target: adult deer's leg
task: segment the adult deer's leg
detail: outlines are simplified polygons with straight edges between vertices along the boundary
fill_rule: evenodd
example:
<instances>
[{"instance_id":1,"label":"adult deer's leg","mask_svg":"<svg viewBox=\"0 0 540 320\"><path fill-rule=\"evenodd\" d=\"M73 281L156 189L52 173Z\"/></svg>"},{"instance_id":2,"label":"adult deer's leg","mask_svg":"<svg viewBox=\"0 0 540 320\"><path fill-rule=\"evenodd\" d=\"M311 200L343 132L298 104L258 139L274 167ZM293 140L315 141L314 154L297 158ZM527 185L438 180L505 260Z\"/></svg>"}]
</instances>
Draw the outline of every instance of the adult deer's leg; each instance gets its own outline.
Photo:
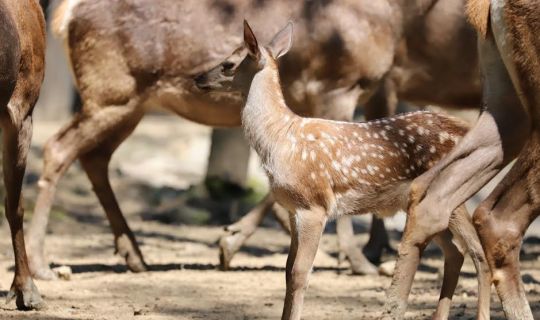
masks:
<instances>
[{"instance_id":1,"label":"adult deer's leg","mask_svg":"<svg viewBox=\"0 0 540 320\"><path fill-rule=\"evenodd\" d=\"M342 216L336 220L337 233L339 246L339 259L342 260L342 255L348 259L351 265L352 273L361 275L372 274L377 274L378 272L377 268L365 257L361 250L356 246L356 242L354 240L354 234L352 220L352 216Z\"/></svg>"},{"instance_id":2,"label":"adult deer's leg","mask_svg":"<svg viewBox=\"0 0 540 320\"><path fill-rule=\"evenodd\" d=\"M464 256L463 256L465 249L452 241L452 233L447 229L433 239L443 251L444 255L444 273L439 302L435 313L431 319L448 319L452 298L459 279L459 274L464 261Z\"/></svg>"},{"instance_id":3,"label":"adult deer's leg","mask_svg":"<svg viewBox=\"0 0 540 320\"><path fill-rule=\"evenodd\" d=\"M54 197L57 183L75 159L91 150L114 134L118 128L125 120L133 117L136 113L137 101L131 100L124 105L114 105L103 107L95 107L95 112L78 114L71 122L49 140L45 146L44 153L44 169L39 182L40 192L38 196L34 212L27 235L30 269L34 278L47 279L54 279L55 275L50 269L44 257L43 246L50 211Z\"/></svg>"},{"instance_id":4,"label":"adult deer's leg","mask_svg":"<svg viewBox=\"0 0 540 320\"><path fill-rule=\"evenodd\" d=\"M3 165L4 181L6 190L5 211L10 228L15 260L15 274L11 289L7 297L8 301L15 298L18 309L38 309L44 305L39 293L33 282L28 265L28 261L26 253L23 228L23 220L24 212L21 199L21 192L26 163L27 154L29 149L32 133L32 120L31 116L27 116L19 127L11 122L3 126Z\"/></svg>"},{"instance_id":5,"label":"adult deer's leg","mask_svg":"<svg viewBox=\"0 0 540 320\"><path fill-rule=\"evenodd\" d=\"M299 320L301 316L302 307L304 299L304 295L308 285L308 279L319 244L322 233L326 224L327 219L324 209L320 208L312 208L309 210L298 210L295 214L291 214L291 220L292 232L290 249L287 261L286 274L286 294L283 312L282 316L282 320Z\"/></svg>"},{"instance_id":6,"label":"adult deer's leg","mask_svg":"<svg viewBox=\"0 0 540 320\"><path fill-rule=\"evenodd\" d=\"M537 179L540 175L540 139L536 130L529 142L512 168L486 200L475 210L474 219L475 225L483 245L493 276L493 281L503 305L503 309L508 319L534 319L528 303L521 278L519 266L519 255L524 234L530 224L540 213L540 202L537 196L540 189L540 183Z\"/></svg>"},{"instance_id":7,"label":"adult deer's leg","mask_svg":"<svg viewBox=\"0 0 540 320\"><path fill-rule=\"evenodd\" d=\"M228 270L230 267L230 262L234 256L245 242L255 231L262 221L264 217L271 209L274 202L274 198L270 192L266 197L243 217L235 223L225 227L226 234L221 237L219 241L220 253L220 265L223 270Z\"/></svg>"},{"instance_id":8,"label":"adult deer's leg","mask_svg":"<svg viewBox=\"0 0 540 320\"><path fill-rule=\"evenodd\" d=\"M131 271L136 272L146 271L147 267L144 261L143 256L137 244L134 236L125 219L112 189L109 178L108 167L112 154L116 149L131 133L139 122L143 115L141 111L124 120L110 136L94 149L80 156L80 161L92 184L95 192L102 206L105 211L114 235L116 251L120 256L124 257L128 266Z\"/></svg>"},{"instance_id":9,"label":"adult deer's leg","mask_svg":"<svg viewBox=\"0 0 540 320\"><path fill-rule=\"evenodd\" d=\"M392 284L388 291L388 297L385 309L386 315L393 319L402 319L407 305L407 300L417 267L422 249L432 236L447 228L451 213L487 183L499 170L506 163L518 153L530 131L528 117L516 94L492 37L488 37L480 46L482 69L485 75L484 92L487 108L481 115L476 124L456 147L444 158L430 170L416 179L411 188L410 203L405 231L399 250L399 256ZM514 123L522 123L522 126L516 127ZM434 212L433 208L441 208Z\"/></svg>"}]
</instances>

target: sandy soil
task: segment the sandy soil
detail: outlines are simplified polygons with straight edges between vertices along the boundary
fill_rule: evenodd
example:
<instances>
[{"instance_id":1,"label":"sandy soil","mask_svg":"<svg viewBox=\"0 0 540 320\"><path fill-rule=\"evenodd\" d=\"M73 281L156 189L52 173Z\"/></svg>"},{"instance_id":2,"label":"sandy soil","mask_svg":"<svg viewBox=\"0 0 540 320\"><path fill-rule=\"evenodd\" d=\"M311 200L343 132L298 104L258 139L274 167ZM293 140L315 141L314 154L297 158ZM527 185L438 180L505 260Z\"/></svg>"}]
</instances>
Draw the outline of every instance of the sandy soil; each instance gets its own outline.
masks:
<instances>
[{"instance_id":1,"label":"sandy soil","mask_svg":"<svg viewBox=\"0 0 540 320\"><path fill-rule=\"evenodd\" d=\"M35 281L48 306L45 311L16 312L14 303L0 306L0 319L266 319L276 319L280 317L285 287L284 268L289 236L276 229L260 229L233 261L233 272L217 271L218 255L216 241L222 232L220 227L202 227L164 224L142 218L154 213L148 194L163 193L163 185L182 187L200 180L205 161L204 149L208 147L208 129L170 118L148 120L119 151L114 160L111 172L118 198L151 268L150 272L135 274L127 271L121 258L114 255L113 241L106 220L80 167L75 165L60 184L46 244L47 255L54 266L67 265L74 271L70 280ZM384 292L391 280L382 276L350 276L346 264L337 267L335 234L328 233L323 236L322 250L318 253L304 308L304 319L373 319L380 311L385 299ZM412 291L407 319L427 319L435 309L440 283L442 263L439 252L430 248L423 260ZM522 267L527 293L536 315L540 317L540 239L532 237L525 243ZM471 262L467 259L456 294L451 315L451 319L474 319L476 307L476 280ZM36 179L41 168L40 146L58 125L37 125L25 191L29 216L36 193ZM4 237L0 238L0 295L5 296L12 279L13 259L6 223L0 227ZM493 295L492 319L504 319L497 297ZM152 179L152 188L141 188L141 183ZM357 237L359 244L366 243L366 235ZM162 139L168 135L179 139Z\"/></svg>"},{"instance_id":2,"label":"sandy soil","mask_svg":"<svg viewBox=\"0 0 540 320\"><path fill-rule=\"evenodd\" d=\"M217 270L217 253L215 241L221 232L219 228L166 226L158 223L137 221L132 224L152 271L140 274L128 272L120 258L113 255L112 238L106 229L85 233L50 235L48 239L48 252L54 265L69 265L74 272L70 280L40 281L36 283L48 305L47 309L39 312L18 312L13 303L1 306L1 319L277 319L280 315L284 290L284 269L288 237L281 232L263 228L249 243L248 249L238 254L234 263L235 271L223 272ZM345 265L337 269L336 260L325 252L335 253L335 235L324 235L323 250L318 254L305 303L305 319L374 319L384 302L384 291L391 279L381 276L350 276ZM434 309L438 296L441 262L437 254L432 250L423 261L414 285L407 319L427 319ZM472 264L467 260L456 294L451 319L473 319L475 314L476 286ZM529 243L524 247L529 254L524 257L523 268L528 294L537 316L540 316L540 286L536 279L540 279L539 264L533 251L538 250L538 243ZM0 281L4 296L12 277L12 256L7 236L0 240ZM493 295L493 319L504 319L497 298Z\"/></svg>"}]
</instances>

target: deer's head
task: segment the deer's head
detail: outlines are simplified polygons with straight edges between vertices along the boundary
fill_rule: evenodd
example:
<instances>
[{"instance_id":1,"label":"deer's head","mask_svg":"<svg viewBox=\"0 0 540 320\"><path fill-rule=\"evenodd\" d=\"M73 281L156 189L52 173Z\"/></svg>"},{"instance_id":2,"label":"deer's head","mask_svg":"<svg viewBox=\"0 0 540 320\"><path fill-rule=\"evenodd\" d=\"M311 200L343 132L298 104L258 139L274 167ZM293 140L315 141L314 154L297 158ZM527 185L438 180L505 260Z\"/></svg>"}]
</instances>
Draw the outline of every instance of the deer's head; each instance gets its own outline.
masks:
<instances>
[{"instance_id":1,"label":"deer's head","mask_svg":"<svg viewBox=\"0 0 540 320\"><path fill-rule=\"evenodd\" d=\"M249 24L244 20L244 43L222 62L213 68L196 76L194 80L196 84L200 89L207 90L247 93L254 75L269 63L275 63L276 60L288 52L292 44L293 23L289 22L282 30L278 32L266 46L260 47L258 42Z\"/></svg>"}]
</instances>

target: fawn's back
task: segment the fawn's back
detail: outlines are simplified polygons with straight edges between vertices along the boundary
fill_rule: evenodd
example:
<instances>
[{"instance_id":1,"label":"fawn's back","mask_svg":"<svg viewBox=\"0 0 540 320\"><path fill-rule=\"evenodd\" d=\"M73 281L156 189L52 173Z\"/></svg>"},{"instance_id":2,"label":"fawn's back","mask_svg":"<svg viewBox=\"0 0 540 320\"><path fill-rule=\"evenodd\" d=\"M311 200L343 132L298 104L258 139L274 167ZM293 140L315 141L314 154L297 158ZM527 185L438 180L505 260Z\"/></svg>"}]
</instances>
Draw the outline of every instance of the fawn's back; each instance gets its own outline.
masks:
<instances>
[{"instance_id":1,"label":"fawn's back","mask_svg":"<svg viewBox=\"0 0 540 320\"><path fill-rule=\"evenodd\" d=\"M429 112L415 112L380 120L362 123L337 122L319 119L294 118L284 120L291 122L285 139L279 142L273 155L263 160L266 169L277 197L292 208L307 207L314 205L324 207L330 215L357 214L372 211L382 214L393 213L405 205L409 185L412 180L427 170L452 149L467 131L466 125L460 121L446 115Z\"/></svg>"}]
</instances>

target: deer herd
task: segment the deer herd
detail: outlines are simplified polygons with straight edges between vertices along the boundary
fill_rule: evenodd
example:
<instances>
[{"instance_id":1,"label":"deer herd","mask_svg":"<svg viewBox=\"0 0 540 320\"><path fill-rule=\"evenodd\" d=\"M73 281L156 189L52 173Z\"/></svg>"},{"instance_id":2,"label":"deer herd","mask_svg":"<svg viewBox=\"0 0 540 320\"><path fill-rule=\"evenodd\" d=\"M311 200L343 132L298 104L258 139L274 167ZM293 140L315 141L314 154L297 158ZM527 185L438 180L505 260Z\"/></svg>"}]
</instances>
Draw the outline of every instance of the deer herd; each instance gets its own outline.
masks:
<instances>
[{"instance_id":1,"label":"deer herd","mask_svg":"<svg viewBox=\"0 0 540 320\"><path fill-rule=\"evenodd\" d=\"M478 319L490 318L491 284L495 285L507 319L534 319L520 275L519 256L524 233L540 212L540 99L540 21L540 2L533 0L307 0L303 1L191 0L60 0L51 27L63 41L84 107L49 140L44 147L44 168L38 184L40 190L27 234L23 233L22 183L32 132L32 113L44 75L45 23L38 0L0 0L0 115L3 137L3 166L6 195L5 208L14 251L15 273L8 300L15 298L18 309L39 309L45 305L32 279L55 279L44 254L45 232L57 184L71 164L79 159L109 220L117 250L132 272L147 271L147 266L115 196L107 173L113 151L129 136L146 113L159 107L206 126L242 127L250 146L257 152L270 183L271 193L240 221L228 227L220 242L220 258L224 269L272 206L291 234L291 242L286 266L286 290L282 319L300 319L310 272L326 223L336 218L339 244L354 273L369 274L377 271L374 265L352 243L351 215L371 213L382 219L404 209L407 217L394 274L380 319L402 319L422 252L433 239L444 252L444 276L434 319L447 319L465 255L470 255L478 275ZM420 105L435 104L445 108L481 108L479 118L471 125L443 113L423 111L394 115L398 99ZM513 160L513 166L491 194L477 207L471 217L463 204ZM365 106L366 122L352 122L356 106ZM371 233L384 238L385 230L379 219ZM375 245L369 255L377 260L383 245Z\"/></svg>"}]
</instances>

